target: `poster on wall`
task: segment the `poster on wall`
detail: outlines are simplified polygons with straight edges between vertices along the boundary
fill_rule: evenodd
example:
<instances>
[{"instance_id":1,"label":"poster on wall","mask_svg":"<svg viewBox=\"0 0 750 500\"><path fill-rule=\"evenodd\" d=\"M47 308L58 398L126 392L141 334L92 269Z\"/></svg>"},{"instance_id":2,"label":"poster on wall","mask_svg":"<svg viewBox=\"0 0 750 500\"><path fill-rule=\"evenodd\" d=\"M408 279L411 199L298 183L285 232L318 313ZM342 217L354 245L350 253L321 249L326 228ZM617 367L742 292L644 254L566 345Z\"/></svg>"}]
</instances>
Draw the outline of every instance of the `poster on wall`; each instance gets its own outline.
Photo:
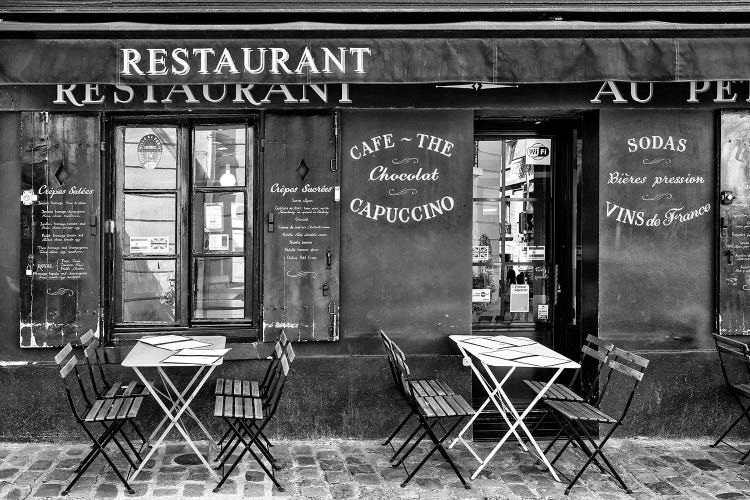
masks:
<instances>
[{"instance_id":1,"label":"poster on wall","mask_svg":"<svg viewBox=\"0 0 750 500\"><path fill-rule=\"evenodd\" d=\"M100 331L100 236L99 232L100 174L99 119L95 117L34 113L23 113L21 129L22 158L20 211L21 215L20 346L26 348L57 347L76 342L87 330ZM158 240L147 239L133 244L149 248L159 244Z\"/></svg>"},{"instance_id":2,"label":"poster on wall","mask_svg":"<svg viewBox=\"0 0 750 500\"><path fill-rule=\"evenodd\" d=\"M708 348L713 344L710 334L714 329L714 221L716 217L714 171L714 117L711 111L645 110L641 111L602 111L600 116L599 185L599 299L600 336L626 348L663 348L667 349Z\"/></svg>"}]
</instances>

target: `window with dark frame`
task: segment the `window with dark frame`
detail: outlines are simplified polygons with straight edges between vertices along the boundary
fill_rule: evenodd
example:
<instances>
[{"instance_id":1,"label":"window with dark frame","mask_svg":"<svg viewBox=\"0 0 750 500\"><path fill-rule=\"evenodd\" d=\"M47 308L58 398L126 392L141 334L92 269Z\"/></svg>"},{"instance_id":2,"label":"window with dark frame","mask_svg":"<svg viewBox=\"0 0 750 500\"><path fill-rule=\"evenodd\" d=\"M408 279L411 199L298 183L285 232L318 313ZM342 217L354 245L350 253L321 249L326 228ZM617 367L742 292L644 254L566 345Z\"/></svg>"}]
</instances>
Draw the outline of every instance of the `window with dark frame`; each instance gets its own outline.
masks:
<instances>
[{"instance_id":1,"label":"window with dark frame","mask_svg":"<svg viewBox=\"0 0 750 500\"><path fill-rule=\"evenodd\" d=\"M258 284L255 274L257 253L254 233L255 131L253 123L238 121L215 123L203 121L176 124L162 123L123 123L114 127L114 161L112 205L115 228L112 257L113 271L111 279L112 317L115 333L134 333L188 328L198 332L203 328L254 326Z\"/></svg>"}]
</instances>

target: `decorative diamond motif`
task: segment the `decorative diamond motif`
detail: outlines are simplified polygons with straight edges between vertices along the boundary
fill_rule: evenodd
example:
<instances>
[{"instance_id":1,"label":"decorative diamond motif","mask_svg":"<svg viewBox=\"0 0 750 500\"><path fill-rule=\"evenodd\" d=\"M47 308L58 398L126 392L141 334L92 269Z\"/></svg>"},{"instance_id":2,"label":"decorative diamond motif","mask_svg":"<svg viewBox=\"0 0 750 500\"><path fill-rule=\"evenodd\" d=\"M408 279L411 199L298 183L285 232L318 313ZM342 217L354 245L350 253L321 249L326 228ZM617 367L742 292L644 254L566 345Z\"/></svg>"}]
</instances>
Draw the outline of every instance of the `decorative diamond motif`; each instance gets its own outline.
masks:
<instances>
[{"instance_id":1,"label":"decorative diamond motif","mask_svg":"<svg viewBox=\"0 0 750 500\"><path fill-rule=\"evenodd\" d=\"M60 184L61 185L65 185L65 180L69 177L69 173L67 171L63 162L61 162L59 166L56 170L54 175Z\"/></svg>"},{"instance_id":2,"label":"decorative diamond motif","mask_svg":"<svg viewBox=\"0 0 750 500\"><path fill-rule=\"evenodd\" d=\"M300 162L296 170L296 171L300 176L303 181L310 169L309 168L306 164L303 158Z\"/></svg>"}]
</instances>

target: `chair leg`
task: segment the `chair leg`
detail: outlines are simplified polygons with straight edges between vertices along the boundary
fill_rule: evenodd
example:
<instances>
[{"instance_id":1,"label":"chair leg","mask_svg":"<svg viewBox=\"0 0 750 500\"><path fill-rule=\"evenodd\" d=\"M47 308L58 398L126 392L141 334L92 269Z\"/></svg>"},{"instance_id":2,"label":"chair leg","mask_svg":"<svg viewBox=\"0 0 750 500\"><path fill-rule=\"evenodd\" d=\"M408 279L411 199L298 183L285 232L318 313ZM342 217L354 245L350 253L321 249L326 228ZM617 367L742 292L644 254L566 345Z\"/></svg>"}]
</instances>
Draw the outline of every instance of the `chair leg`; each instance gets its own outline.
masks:
<instances>
[{"instance_id":1,"label":"chair leg","mask_svg":"<svg viewBox=\"0 0 750 500\"><path fill-rule=\"evenodd\" d=\"M396 459L396 458L403 450L408 444L411 440L418 432L422 427L419 423L413 432L412 432L395 452L391 458L390 457L389 461L392 461Z\"/></svg>"},{"instance_id":2,"label":"chair leg","mask_svg":"<svg viewBox=\"0 0 750 500\"><path fill-rule=\"evenodd\" d=\"M614 432L619 426L621 422L616 422L598 445L596 443L593 438L583 425L578 424L578 428L581 432L590 442L594 449L590 456L566 488L565 493L567 495L589 465L595 461L597 455L599 455L609 468L612 476L629 495L632 491L627 486L602 451L603 447Z\"/></svg>"},{"instance_id":3,"label":"chair leg","mask_svg":"<svg viewBox=\"0 0 750 500\"><path fill-rule=\"evenodd\" d=\"M407 415L401 422L398 426L391 434L387 439L385 442L381 443L382 446L385 446L389 444L395 437L403 427L411 418L412 414L413 416L413 411L410 411Z\"/></svg>"},{"instance_id":4,"label":"chair leg","mask_svg":"<svg viewBox=\"0 0 750 500\"><path fill-rule=\"evenodd\" d=\"M256 432L251 438L249 442L245 440L242 434L242 430L236 428L232 422L228 419L225 419L230 426L238 442L242 442L244 448L238 457L224 474L224 475L213 491L217 493L226 480L243 458L246 452L249 452L276 486L280 493L284 491L283 487L277 481L274 474L266 468L262 461L251 448L253 444L258 444L256 442L260 432ZM245 431L250 430L242 423Z\"/></svg>"},{"instance_id":5,"label":"chair leg","mask_svg":"<svg viewBox=\"0 0 750 500\"><path fill-rule=\"evenodd\" d=\"M408 483L424 465L434 453L435 451L439 451L443 458L451 467L459 479L466 489L470 489L470 487L463 477L453 461L445 450L442 444L447 437L451 434L464 418L458 418L454 424L442 437L438 439L429 423L419 415L418 415L430 438L434 445L432 449L425 455L421 461L408 475L405 481L401 483L401 487L405 487Z\"/></svg>"},{"instance_id":6,"label":"chair leg","mask_svg":"<svg viewBox=\"0 0 750 500\"><path fill-rule=\"evenodd\" d=\"M77 472L75 477L65 489L60 494L64 496L68 494L70 490L80 478L99 454L103 456L125 487L128 493L133 494L134 491L127 481L106 452L106 447L109 442L122 427L126 421L122 420L114 424L111 429L107 429L98 440L81 421L81 425L94 443L97 449L96 453L88 459L87 463Z\"/></svg>"},{"instance_id":7,"label":"chair leg","mask_svg":"<svg viewBox=\"0 0 750 500\"><path fill-rule=\"evenodd\" d=\"M397 467L401 465L405 460L416 448L424 438L428 435L428 431L425 429L423 433L416 439L410 448L399 458L398 462L392 464L392 467ZM420 428L424 428L424 426L420 424ZM402 446L406 445L407 441ZM391 460L395 459L395 457Z\"/></svg>"},{"instance_id":8,"label":"chair leg","mask_svg":"<svg viewBox=\"0 0 750 500\"><path fill-rule=\"evenodd\" d=\"M249 439L254 436L263 437L262 431L252 421L249 425L241 419L237 419L236 423L242 427L243 435ZM274 470L279 470L282 468L276 464L276 459L271 455L270 451L260 439L255 439L254 444L261 453L268 461Z\"/></svg>"},{"instance_id":9,"label":"chair leg","mask_svg":"<svg viewBox=\"0 0 750 500\"><path fill-rule=\"evenodd\" d=\"M724 432L710 447L716 447L719 443L723 441L724 439L743 418L747 418L750 423L750 405L746 409L739 397L735 396L736 401L737 400L738 404L742 410L742 412L732 423ZM740 461L740 463L744 463L744 461L747 457L747 454Z\"/></svg>"}]
</instances>

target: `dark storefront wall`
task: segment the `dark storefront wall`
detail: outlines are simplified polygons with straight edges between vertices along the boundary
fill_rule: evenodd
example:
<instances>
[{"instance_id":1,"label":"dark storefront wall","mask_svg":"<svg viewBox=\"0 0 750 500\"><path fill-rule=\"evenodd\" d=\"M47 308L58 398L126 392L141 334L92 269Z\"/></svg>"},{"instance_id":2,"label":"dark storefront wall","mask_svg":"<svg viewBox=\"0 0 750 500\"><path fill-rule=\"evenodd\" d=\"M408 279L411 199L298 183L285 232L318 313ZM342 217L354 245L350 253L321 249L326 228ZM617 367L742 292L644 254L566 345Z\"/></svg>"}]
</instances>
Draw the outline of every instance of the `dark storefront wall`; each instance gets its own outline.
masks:
<instances>
[{"instance_id":1,"label":"dark storefront wall","mask_svg":"<svg viewBox=\"0 0 750 500\"><path fill-rule=\"evenodd\" d=\"M715 356L710 349L713 273L712 269L713 213L691 221L696 227L678 230L671 236L654 237L656 230L615 221L619 212L607 216L606 200L645 211L642 191L607 185L608 173L614 170L635 172L641 167L627 151L627 138L689 134L698 141L691 153L691 173L706 176L706 183L696 186L678 186L681 196L713 201L713 150L714 112L616 109L619 105L590 103L602 84L588 84L580 86L542 86L538 99L521 88L476 91L467 89L436 89L431 86L407 87L395 97L381 86L361 89L376 102L401 108L411 98L424 104L444 99L453 106L476 110L491 102L493 109L483 109L477 113L499 117L544 117L552 113L574 116L579 110L605 107L611 110L584 114L584 168L600 168L600 193L583 194L594 207L583 218L599 211L599 289L592 283L584 283L583 298L598 296L602 336L641 353L653 361L627 431L633 434L676 435L711 435L718 419L730 414L721 395ZM454 133L457 128L444 126L444 121L462 122L461 132L471 131L471 111L342 111L342 309L341 342L322 345L300 345L301 358L295 368L297 376L286 410L297 419L308 418L306 427L295 429L299 435L381 436L391 423L381 416L399 413L382 408L392 404L387 371L377 336L377 327L394 331L423 373L440 373L467 391L468 374L456 356L434 356L435 352L451 353L445 337L461 328L463 312L467 331L470 326L463 287L471 286L456 274L439 272L441 268L454 269L455 255L471 239L460 234L458 221L464 218L470 236L470 192L464 195L465 205L457 203L451 215L430 221L430 231L401 230L352 212L348 205L355 196L376 203L388 198L386 187L367 180L370 171L361 160L347 159L347 145L390 131L405 131L419 123L419 113L437 113L440 134ZM0 186L5 234L1 301L11 305L0 310L0 322L8 332L0 341L2 359L11 363L45 361L44 365L4 366L0 372L10 400L27 401L5 413L0 438L54 438L69 435L67 410L57 391L59 381L49 363L52 351L18 348L19 243L18 238L20 167L20 113L2 113L0 120L3 147L0 153L3 181ZM641 275L640 289L630 284L631 274L643 273L624 247L637 248L642 254L677 248L682 260L659 259L660 268ZM685 288L681 273L690 266L689 312L704 316L702 333L694 316L689 322L671 307L656 307L668 299L672 307L681 300L673 290ZM631 303L638 300L637 290L646 290L655 303L635 317L641 322L637 328L623 328L621 320L633 311ZM238 375L259 371L258 362L230 362L225 369ZM459 168L438 163L442 176L461 187ZM54 408L31 429L23 421L39 408ZM393 255L388 249L398 240L414 252ZM396 301L387 288L398 277L404 284ZM14 91L18 96L45 95L41 87L28 94L18 88ZM677 338L685 326L695 332L689 339ZM398 327L405 317L416 327L407 331ZM393 158L373 155L371 166ZM675 92L656 87L656 92L674 98ZM584 260L597 252L596 248L584 248ZM674 84L680 93L687 95L687 84ZM442 185L430 193L432 199L442 194ZM448 316L436 317L436 310L449 310ZM451 184L451 193L458 201L460 192ZM694 292L703 281L706 295ZM414 271L411 279L403 279L404 270ZM244 353L255 353L253 346L243 346ZM716 107L709 99L698 107ZM614 245L618 225L620 247Z\"/></svg>"}]
</instances>

